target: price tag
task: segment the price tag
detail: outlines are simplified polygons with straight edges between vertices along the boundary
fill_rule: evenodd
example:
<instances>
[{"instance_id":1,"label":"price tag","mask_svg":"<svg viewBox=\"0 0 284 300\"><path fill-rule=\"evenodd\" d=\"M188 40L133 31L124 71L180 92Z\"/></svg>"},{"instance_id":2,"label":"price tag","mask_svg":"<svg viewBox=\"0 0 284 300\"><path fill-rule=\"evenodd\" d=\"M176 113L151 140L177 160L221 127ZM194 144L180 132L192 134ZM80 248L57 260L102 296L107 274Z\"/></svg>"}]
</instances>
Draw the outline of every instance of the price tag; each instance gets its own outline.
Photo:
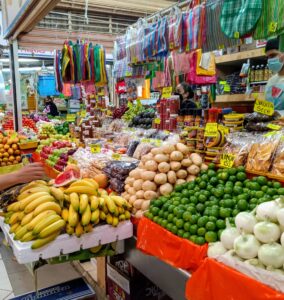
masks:
<instances>
[{"instance_id":1,"label":"price tag","mask_svg":"<svg viewBox=\"0 0 284 300\"><path fill-rule=\"evenodd\" d=\"M268 101L264 100L258 100L258 98L255 102L254 109L254 111L265 115L272 116L274 112L274 104Z\"/></svg>"},{"instance_id":2,"label":"price tag","mask_svg":"<svg viewBox=\"0 0 284 300\"><path fill-rule=\"evenodd\" d=\"M99 91L98 96L104 96L106 94L104 92L100 92Z\"/></svg>"},{"instance_id":3,"label":"price tag","mask_svg":"<svg viewBox=\"0 0 284 300\"><path fill-rule=\"evenodd\" d=\"M229 134L229 128L225 126L221 125L218 125L218 129L224 133L225 135L228 134Z\"/></svg>"},{"instance_id":4,"label":"price tag","mask_svg":"<svg viewBox=\"0 0 284 300\"><path fill-rule=\"evenodd\" d=\"M112 158L115 160L121 160L121 154L117 153L113 153L115 154L112 154Z\"/></svg>"},{"instance_id":5,"label":"price tag","mask_svg":"<svg viewBox=\"0 0 284 300\"><path fill-rule=\"evenodd\" d=\"M225 84L224 87L224 91L227 92L231 92L231 88L229 84Z\"/></svg>"},{"instance_id":6,"label":"price tag","mask_svg":"<svg viewBox=\"0 0 284 300\"><path fill-rule=\"evenodd\" d=\"M171 50L174 49L174 43L172 42L170 42L169 47Z\"/></svg>"},{"instance_id":7,"label":"price tag","mask_svg":"<svg viewBox=\"0 0 284 300\"><path fill-rule=\"evenodd\" d=\"M165 99L170 98L172 94L172 87L164 87L162 91L162 98Z\"/></svg>"},{"instance_id":8,"label":"price tag","mask_svg":"<svg viewBox=\"0 0 284 300\"><path fill-rule=\"evenodd\" d=\"M155 140L155 144L158 148L159 147L162 145L162 140Z\"/></svg>"},{"instance_id":9,"label":"price tag","mask_svg":"<svg viewBox=\"0 0 284 300\"><path fill-rule=\"evenodd\" d=\"M87 114L86 110L82 110L81 113L81 117L84 118L85 118Z\"/></svg>"},{"instance_id":10,"label":"price tag","mask_svg":"<svg viewBox=\"0 0 284 300\"><path fill-rule=\"evenodd\" d=\"M278 24L277 22L271 22L269 25L269 32L274 33L276 32Z\"/></svg>"},{"instance_id":11,"label":"price tag","mask_svg":"<svg viewBox=\"0 0 284 300\"><path fill-rule=\"evenodd\" d=\"M91 153L100 153L101 151L101 145L97 144L92 144L94 145L90 145L91 151Z\"/></svg>"},{"instance_id":12,"label":"price tag","mask_svg":"<svg viewBox=\"0 0 284 300\"><path fill-rule=\"evenodd\" d=\"M166 134L170 134L170 131L166 130L163 132Z\"/></svg>"},{"instance_id":13,"label":"price tag","mask_svg":"<svg viewBox=\"0 0 284 300\"><path fill-rule=\"evenodd\" d=\"M205 129L205 137L216 137L218 132L218 124L216 123L207 123Z\"/></svg>"},{"instance_id":14,"label":"price tag","mask_svg":"<svg viewBox=\"0 0 284 300\"><path fill-rule=\"evenodd\" d=\"M220 162L220 166L224 168L232 168L234 164L235 156L234 154L224 153L221 155Z\"/></svg>"},{"instance_id":15,"label":"price tag","mask_svg":"<svg viewBox=\"0 0 284 300\"><path fill-rule=\"evenodd\" d=\"M270 131L272 132L269 132L263 135L265 137L270 137L275 135L279 132L275 131ZM281 139L282 141L282 138Z\"/></svg>"},{"instance_id":16,"label":"price tag","mask_svg":"<svg viewBox=\"0 0 284 300\"><path fill-rule=\"evenodd\" d=\"M189 44L187 44L186 47L186 52L189 52L190 50Z\"/></svg>"},{"instance_id":17,"label":"price tag","mask_svg":"<svg viewBox=\"0 0 284 300\"><path fill-rule=\"evenodd\" d=\"M151 140L149 139L143 138L145 139L141 139L141 143L151 143Z\"/></svg>"},{"instance_id":18,"label":"price tag","mask_svg":"<svg viewBox=\"0 0 284 300\"><path fill-rule=\"evenodd\" d=\"M238 32L234 32L234 37L235 39L239 39L240 37L240 33Z\"/></svg>"},{"instance_id":19,"label":"price tag","mask_svg":"<svg viewBox=\"0 0 284 300\"><path fill-rule=\"evenodd\" d=\"M154 123L159 125L161 123L161 119L159 118L155 118Z\"/></svg>"},{"instance_id":20,"label":"price tag","mask_svg":"<svg viewBox=\"0 0 284 300\"><path fill-rule=\"evenodd\" d=\"M70 122L74 122L76 119L76 114L67 114L66 117L66 121Z\"/></svg>"},{"instance_id":21,"label":"price tag","mask_svg":"<svg viewBox=\"0 0 284 300\"><path fill-rule=\"evenodd\" d=\"M270 123L267 125L267 128L274 130L280 130L282 127L279 125L274 124Z\"/></svg>"}]
</instances>

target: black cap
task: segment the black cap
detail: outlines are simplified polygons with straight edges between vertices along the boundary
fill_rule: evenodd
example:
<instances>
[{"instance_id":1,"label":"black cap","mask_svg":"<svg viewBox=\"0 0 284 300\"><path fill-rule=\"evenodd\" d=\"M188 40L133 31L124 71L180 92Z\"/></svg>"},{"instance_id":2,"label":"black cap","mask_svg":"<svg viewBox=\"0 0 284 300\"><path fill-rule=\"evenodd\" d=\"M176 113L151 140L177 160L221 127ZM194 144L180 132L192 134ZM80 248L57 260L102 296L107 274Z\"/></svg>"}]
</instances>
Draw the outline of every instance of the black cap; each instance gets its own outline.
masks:
<instances>
[{"instance_id":1,"label":"black cap","mask_svg":"<svg viewBox=\"0 0 284 300\"><path fill-rule=\"evenodd\" d=\"M279 38L273 38L269 40L268 40L266 45L265 52L269 51L270 50L279 50Z\"/></svg>"}]
</instances>

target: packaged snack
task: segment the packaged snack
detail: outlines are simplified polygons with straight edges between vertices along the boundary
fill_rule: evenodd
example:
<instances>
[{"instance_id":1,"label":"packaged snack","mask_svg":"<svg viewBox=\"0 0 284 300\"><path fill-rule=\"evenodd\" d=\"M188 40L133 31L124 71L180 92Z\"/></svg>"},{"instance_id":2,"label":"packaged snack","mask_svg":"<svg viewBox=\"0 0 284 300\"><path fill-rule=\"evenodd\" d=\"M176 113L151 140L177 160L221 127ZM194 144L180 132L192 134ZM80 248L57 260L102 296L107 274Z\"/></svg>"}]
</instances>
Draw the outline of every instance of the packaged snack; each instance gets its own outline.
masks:
<instances>
[{"instance_id":1,"label":"packaged snack","mask_svg":"<svg viewBox=\"0 0 284 300\"><path fill-rule=\"evenodd\" d=\"M283 177L284 175L284 143L282 140L279 145L275 155L275 158L273 162L272 167L271 174Z\"/></svg>"}]
</instances>

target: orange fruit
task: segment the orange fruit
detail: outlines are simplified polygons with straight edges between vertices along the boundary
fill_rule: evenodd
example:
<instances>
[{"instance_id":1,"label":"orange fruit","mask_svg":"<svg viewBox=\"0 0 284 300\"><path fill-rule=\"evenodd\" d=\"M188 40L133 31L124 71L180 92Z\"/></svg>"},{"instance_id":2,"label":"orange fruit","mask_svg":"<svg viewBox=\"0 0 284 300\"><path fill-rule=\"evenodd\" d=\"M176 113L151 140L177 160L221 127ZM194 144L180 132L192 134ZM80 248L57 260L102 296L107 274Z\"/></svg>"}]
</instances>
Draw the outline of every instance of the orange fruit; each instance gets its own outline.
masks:
<instances>
[{"instance_id":1,"label":"orange fruit","mask_svg":"<svg viewBox=\"0 0 284 300\"><path fill-rule=\"evenodd\" d=\"M21 151L19 150L15 150L14 153L16 155L20 155Z\"/></svg>"},{"instance_id":2,"label":"orange fruit","mask_svg":"<svg viewBox=\"0 0 284 300\"><path fill-rule=\"evenodd\" d=\"M13 149L9 148L8 151L9 154L12 155L13 155L14 152Z\"/></svg>"},{"instance_id":3,"label":"orange fruit","mask_svg":"<svg viewBox=\"0 0 284 300\"><path fill-rule=\"evenodd\" d=\"M12 162L16 159L15 158L14 156L10 156L9 159L10 162Z\"/></svg>"},{"instance_id":4,"label":"orange fruit","mask_svg":"<svg viewBox=\"0 0 284 300\"><path fill-rule=\"evenodd\" d=\"M21 160L21 156L17 156L16 159L17 162L20 162Z\"/></svg>"},{"instance_id":5,"label":"orange fruit","mask_svg":"<svg viewBox=\"0 0 284 300\"><path fill-rule=\"evenodd\" d=\"M15 150L19 149L18 148L18 145L16 144L12 144L11 148Z\"/></svg>"}]
</instances>

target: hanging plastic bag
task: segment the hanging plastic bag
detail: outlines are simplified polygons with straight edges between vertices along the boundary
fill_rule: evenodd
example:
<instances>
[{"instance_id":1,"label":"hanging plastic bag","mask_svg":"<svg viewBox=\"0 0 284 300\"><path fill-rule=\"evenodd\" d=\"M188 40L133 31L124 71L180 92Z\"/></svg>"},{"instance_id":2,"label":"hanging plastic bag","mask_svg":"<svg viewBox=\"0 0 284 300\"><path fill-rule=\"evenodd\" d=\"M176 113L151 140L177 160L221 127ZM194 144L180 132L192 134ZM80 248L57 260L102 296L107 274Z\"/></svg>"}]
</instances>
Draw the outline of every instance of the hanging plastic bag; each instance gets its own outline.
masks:
<instances>
[{"instance_id":1,"label":"hanging plastic bag","mask_svg":"<svg viewBox=\"0 0 284 300\"><path fill-rule=\"evenodd\" d=\"M169 23L169 28L168 33L169 33L168 37L169 43L169 50L179 49L181 48L182 36L182 14L180 10L176 5L173 9L173 11L169 16L168 25Z\"/></svg>"},{"instance_id":2,"label":"hanging plastic bag","mask_svg":"<svg viewBox=\"0 0 284 300\"><path fill-rule=\"evenodd\" d=\"M212 76L216 75L215 60L215 55L212 53L207 53L203 54L201 49L197 49L199 50L196 50L197 55L196 74L199 75ZM203 68L202 66L203 64Z\"/></svg>"}]
</instances>

